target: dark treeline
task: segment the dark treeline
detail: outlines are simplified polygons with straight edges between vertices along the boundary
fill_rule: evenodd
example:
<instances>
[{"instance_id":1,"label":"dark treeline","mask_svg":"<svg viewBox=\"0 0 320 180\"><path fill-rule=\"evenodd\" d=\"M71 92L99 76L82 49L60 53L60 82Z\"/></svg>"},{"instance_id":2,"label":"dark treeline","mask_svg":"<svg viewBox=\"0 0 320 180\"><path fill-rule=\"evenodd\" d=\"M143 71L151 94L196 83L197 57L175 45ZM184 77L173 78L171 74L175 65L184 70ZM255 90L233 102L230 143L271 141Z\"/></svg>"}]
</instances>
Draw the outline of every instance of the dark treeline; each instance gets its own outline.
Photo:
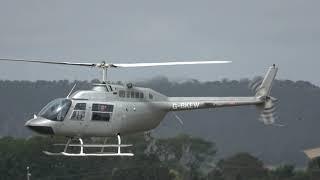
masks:
<instances>
[{"instance_id":1,"label":"dark treeline","mask_svg":"<svg viewBox=\"0 0 320 180\"><path fill-rule=\"evenodd\" d=\"M52 151L58 149L49 144L61 141L64 139L55 139L40 137L34 137L27 139L18 139L10 137L4 137L0 139L0 180L16 180L26 179L27 173L26 167L29 166L32 180L136 180L238 180L315 180L320 178L320 159L311 161L306 169L297 169L292 165L285 165L285 164L270 168L265 166L261 160L247 153L238 153L229 157L219 160L216 159L217 148L213 143L185 135L181 135L171 138L158 139L151 137L146 138L144 135L133 135L123 140L132 142L135 146L131 150L135 153L135 157L117 157L113 158L107 157L50 157L45 155L40 151L48 149ZM86 139L87 142L91 141L94 142L100 141L103 139ZM69 151L80 151L76 147Z\"/></svg>"},{"instance_id":2,"label":"dark treeline","mask_svg":"<svg viewBox=\"0 0 320 180\"><path fill-rule=\"evenodd\" d=\"M238 152L248 152L261 160L268 165L276 165L286 163L295 165L299 167L305 167L307 164L307 159L301 151L304 149L316 147L320 146L319 132L320 122L320 111L318 110L320 106L320 88L308 82L302 81L276 80L272 92L272 96L276 97L280 100L277 107L277 114L279 117L278 123L284 125L283 127L267 126L258 121L259 115L254 107L227 108L207 110L200 110L189 112L182 112L176 113L185 121L182 127L173 115L169 114L157 129L154 130L153 134L158 137L171 137L182 133L191 135L205 139L215 143L219 148L219 152L215 155L219 158L228 157ZM0 81L0 136L28 137L32 134L23 126L25 121L29 119L51 100L58 97L66 97L75 82L63 81L38 81L34 82L26 81ZM152 80L143 82L135 83L142 86L151 88L169 96L250 96L254 94L248 87L251 81L245 79L238 81L225 79L221 81L205 82L200 82L196 80L185 81L180 83L168 81L166 78L157 78ZM91 89L90 82L82 81L78 81L76 89Z\"/></svg>"}]
</instances>

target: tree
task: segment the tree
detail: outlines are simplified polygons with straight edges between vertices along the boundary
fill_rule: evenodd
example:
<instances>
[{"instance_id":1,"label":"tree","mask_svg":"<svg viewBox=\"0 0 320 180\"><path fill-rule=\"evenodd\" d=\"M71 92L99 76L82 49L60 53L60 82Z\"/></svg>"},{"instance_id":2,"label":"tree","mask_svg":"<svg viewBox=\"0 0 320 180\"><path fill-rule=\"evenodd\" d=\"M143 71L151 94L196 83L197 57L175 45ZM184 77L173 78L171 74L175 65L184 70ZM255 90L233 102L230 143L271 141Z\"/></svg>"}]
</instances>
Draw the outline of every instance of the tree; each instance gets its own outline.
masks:
<instances>
[{"instance_id":1,"label":"tree","mask_svg":"<svg viewBox=\"0 0 320 180\"><path fill-rule=\"evenodd\" d=\"M262 162L258 159L254 157L247 153L239 153L237 154L224 160L220 160L217 165L217 169L219 169L221 173L223 178L226 180L246 180L263 178L267 177L267 171L264 167Z\"/></svg>"},{"instance_id":2,"label":"tree","mask_svg":"<svg viewBox=\"0 0 320 180\"><path fill-rule=\"evenodd\" d=\"M153 143L150 143L151 147L149 147L148 153L156 154L162 162L168 166L178 170L182 173L187 175L189 177L199 176L203 176L207 174L208 169L211 169L215 155L217 151L214 143L198 138L194 138L188 135L182 134L175 137L157 140L153 139Z\"/></svg>"},{"instance_id":3,"label":"tree","mask_svg":"<svg viewBox=\"0 0 320 180\"><path fill-rule=\"evenodd\" d=\"M271 171L271 177L276 180L281 179L289 179L293 177L294 177L295 173L295 167L292 165L284 165L277 167L275 170Z\"/></svg>"},{"instance_id":4,"label":"tree","mask_svg":"<svg viewBox=\"0 0 320 180\"><path fill-rule=\"evenodd\" d=\"M316 158L312 160L308 163L308 166L307 171L310 176L310 178L311 180L315 180L320 179L320 157Z\"/></svg>"}]
</instances>

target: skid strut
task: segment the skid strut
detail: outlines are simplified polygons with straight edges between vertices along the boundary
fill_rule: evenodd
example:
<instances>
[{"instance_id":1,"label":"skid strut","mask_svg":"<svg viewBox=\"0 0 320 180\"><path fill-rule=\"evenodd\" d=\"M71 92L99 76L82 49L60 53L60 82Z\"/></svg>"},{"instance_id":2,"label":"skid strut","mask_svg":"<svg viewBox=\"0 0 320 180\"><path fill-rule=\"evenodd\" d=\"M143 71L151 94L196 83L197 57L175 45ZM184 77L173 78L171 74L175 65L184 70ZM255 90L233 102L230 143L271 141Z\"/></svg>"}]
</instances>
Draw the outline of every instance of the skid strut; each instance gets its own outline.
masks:
<instances>
[{"instance_id":1,"label":"skid strut","mask_svg":"<svg viewBox=\"0 0 320 180\"><path fill-rule=\"evenodd\" d=\"M84 144L82 139L80 138L76 138L79 140L79 144L70 144L70 143L73 139L74 138L69 138L66 144L54 144L60 146L64 146L64 151L59 153L54 153L46 151L43 151L44 154L51 156L134 156L134 154L132 153L125 153L121 152L121 148L131 147L133 145L127 144L121 144L121 139L120 135L117 135L118 144L106 144L107 140L107 138L106 137L103 144ZM84 150L86 148L101 148L101 151L96 153L85 153ZM80 152L78 153L67 153L68 147L80 147ZM117 152L104 152L105 148L117 148Z\"/></svg>"}]
</instances>

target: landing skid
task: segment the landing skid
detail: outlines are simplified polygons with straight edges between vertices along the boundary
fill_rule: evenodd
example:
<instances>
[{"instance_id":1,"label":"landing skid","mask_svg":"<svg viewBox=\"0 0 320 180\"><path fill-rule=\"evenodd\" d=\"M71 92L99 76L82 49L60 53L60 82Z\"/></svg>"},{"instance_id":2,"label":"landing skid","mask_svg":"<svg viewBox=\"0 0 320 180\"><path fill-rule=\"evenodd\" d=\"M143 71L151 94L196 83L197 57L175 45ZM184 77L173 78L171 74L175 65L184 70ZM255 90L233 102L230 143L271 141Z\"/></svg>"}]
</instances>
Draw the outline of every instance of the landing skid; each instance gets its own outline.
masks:
<instances>
[{"instance_id":1,"label":"landing skid","mask_svg":"<svg viewBox=\"0 0 320 180\"><path fill-rule=\"evenodd\" d=\"M121 139L120 135L117 135L118 140L118 144L105 144L106 142L106 138L103 144L83 144L83 140L80 138L78 138L80 144L70 144L72 138L69 138L66 144L54 144L60 146L62 145L65 146L65 147L63 152L55 153L47 151L43 151L43 153L49 156L62 156L81 157L94 156L98 157L107 156L111 157L122 156L134 156L134 154L132 153L125 153L121 152L121 148L131 147L133 145L121 144ZM100 152L92 153L84 153L84 148L101 148L101 150ZM68 147L80 147L80 152L78 153L67 153ZM117 152L104 152L105 147L106 148L111 148L117 148Z\"/></svg>"}]
</instances>

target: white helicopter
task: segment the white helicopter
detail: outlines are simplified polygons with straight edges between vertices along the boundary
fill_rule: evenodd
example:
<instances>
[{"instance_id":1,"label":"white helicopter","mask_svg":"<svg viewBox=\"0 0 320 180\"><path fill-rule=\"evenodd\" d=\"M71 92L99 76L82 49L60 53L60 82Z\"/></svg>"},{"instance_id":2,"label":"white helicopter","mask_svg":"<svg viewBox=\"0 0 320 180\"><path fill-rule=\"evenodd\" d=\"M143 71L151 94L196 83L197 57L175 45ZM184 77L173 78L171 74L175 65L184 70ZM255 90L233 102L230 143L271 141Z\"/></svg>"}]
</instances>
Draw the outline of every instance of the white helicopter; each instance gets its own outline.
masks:
<instances>
[{"instance_id":1,"label":"white helicopter","mask_svg":"<svg viewBox=\"0 0 320 180\"><path fill-rule=\"evenodd\" d=\"M121 144L121 135L125 135L152 130L158 126L168 112L175 111L183 111L208 108L231 107L249 105L256 105L261 111L261 118L265 124L273 124L275 120L274 112L275 110L273 103L277 100L270 96L271 87L278 70L274 64L269 69L261 84L257 89L255 95L251 97L168 97L160 93L148 88L136 87L129 83L122 86L107 83L107 69L112 68L147 67L156 66L186 65L205 64L231 63L229 61L199 61L177 62L149 63L133 63L129 64L111 63L78 63L15 59L0 59L0 61L7 61L51 64L77 66L93 67L102 69L102 82L99 84L93 84L92 90L80 90L72 93L74 86L66 98L59 98L50 102L36 115L31 119L25 123L25 126L37 133L52 136L63 136L68 137L67 143L62 145L65 147L63 152L56 153L45 151L43 152L48 155L77 156L133 156L133 153L125 153L120 150L133 145ZM117 136L118 144L106 144L106 138L104 144L84 144L82 138L85 137L113 137ZM89 153L84 151L85 148L101 148L101 151L96 153ZM73 153L68 151L68 147L80 147L80 153ZM117 148L117 152L105 152L104 148ZM72 139L78 139L80 144L71 144Z\"/></svg>"}]
</instances>

